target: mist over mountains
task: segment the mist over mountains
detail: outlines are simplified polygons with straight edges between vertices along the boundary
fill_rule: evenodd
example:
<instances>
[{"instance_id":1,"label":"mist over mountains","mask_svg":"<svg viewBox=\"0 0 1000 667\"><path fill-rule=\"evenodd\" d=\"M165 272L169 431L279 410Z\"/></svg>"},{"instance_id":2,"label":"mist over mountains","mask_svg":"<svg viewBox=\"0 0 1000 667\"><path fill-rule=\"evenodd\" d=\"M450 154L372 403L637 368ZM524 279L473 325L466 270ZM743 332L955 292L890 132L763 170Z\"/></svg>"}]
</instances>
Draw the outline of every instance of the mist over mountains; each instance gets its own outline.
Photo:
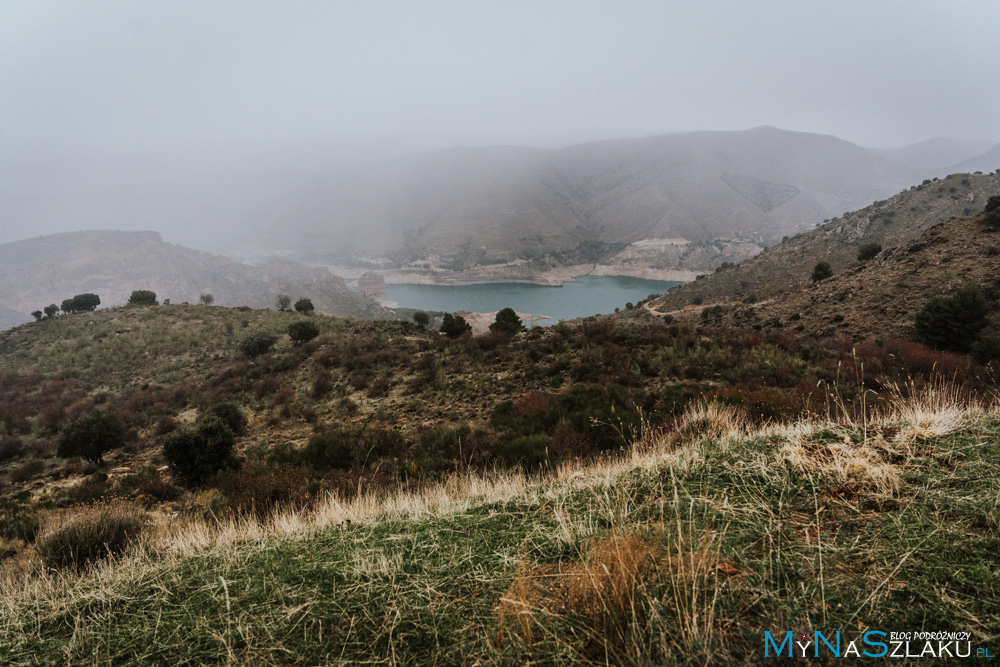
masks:
<instances>
[{"instance_id":1,"label":"mist over mountains","mask_svg":"<svg viewBox=\"0 0 1000 667\"><path fill-rule=\"evenodd\" d=\"M400 264L422 256L515 258L553 251L569 251L583 244L626 244L650 238L679 238L697 242L722 238L769 244L832 216L862 207L965 159L988 171L1000 167L1000 156L981 150L986 143L940 139L893 151L868 150L834 137L760 127L749 131L699 132L594 142L554 150L503 146L441 150L349 166L334 155L309 154L296 165L295 156L207 156L143 162L80 163L55 169L41 160L32 167L5 174L0 202L7 224L4 240L14 240L21 229L41 233L87 229L157 230L171 242L232 256L255 258L279 255L318 259L387 257Z\"/></svg>"}]
</instances>

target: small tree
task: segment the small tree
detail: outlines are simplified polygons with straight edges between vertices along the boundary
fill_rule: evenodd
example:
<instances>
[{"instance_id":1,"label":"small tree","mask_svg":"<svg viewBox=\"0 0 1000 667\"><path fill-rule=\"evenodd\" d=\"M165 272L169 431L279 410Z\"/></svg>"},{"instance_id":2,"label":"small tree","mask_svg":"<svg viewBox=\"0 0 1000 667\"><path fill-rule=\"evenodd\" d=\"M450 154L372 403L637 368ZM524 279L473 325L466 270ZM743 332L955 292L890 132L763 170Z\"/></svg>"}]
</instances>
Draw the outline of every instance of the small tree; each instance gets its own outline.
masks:
<instances>
[{"instance_id":1,"label":"small tree","mask_svg":"<svg viewBox=\"0 0 1000 667\"><path fill-rule=\"evenodd\" d=\"M46 316L47 317L51 318L56 316L60 309L58 305L54 304L51 304L43 308L43 310Z\"/></svg>"},{"instance_id":2,"label":"small tree","mask_svg":"<svg viewBox=\"0 0 1000 667\"><path fill-rule=\"evenodd\" d=\"M275 303L279 311L285 312L290 310L291 303L291 299L288 295L284 294L279 294L276 298Z\"/></svg>"},{"instance_id":3,"label":"small tree","mask_svg":"<svg viewBox=\"0 0 1000 667\"><path fill-rule=\"evenodd\" d=\"M132 306L156 306L158 304L155 292L148 290L136 290L131 293L127 305Z\"/></svg>"},{"instance_id":4,"label":"small tree","mask_svg":"<svg viewBox=\"0 0 1000 667\"><path fill-rule=\"evenodd\" d=\"M313 322L307 320L303 320L292 323L288 328L288 333L293 342L297 345L300 345L316 338L319 334L319 330Z\"/></svg>"},{"instance_id":5,"label":"small tree","mask_svg":"<svg viewBox=\"0 0 1000 667\"><path fill-rule=\"evenodd\" d=\"M91 293L79 294L70 299L64 300L61 305L61 309L67 313L86 312L95 310L101 301L98 295Z\"/></svg>"},{"instance_id":6,"label":"small tree","mask_svg":"<svg viewBox=\"0 0 1000 667\"><path fill-rule=\"evenodd\" d=\"M43 316L43 312L39 310L36 310L31 313L32 315L35 319L37 321L41 320Z\"/></svg>"},{"instance_id":7,"label":"small tree","mask_svg":"<svg viewBox=\"0 0 1000 667\"><path fill-rule=\"evenodd\" d=\"M500 333L508 337L512 337L525 329L522 321L511 307L507 307L497 312L495 322L488 327L492 331Z\"/></svg>"},{"instance_id":8,"label":"small tree","mask_svg":"<svg viewBox=\"0 0 1000 667\"><path fill-rule=\"evenodd\" d=\"M857 257L858 261L864 262L874 258L882 251L882 245L873 242L862 245L859 249Z\"/></svg>"},{"instance_id":9,"label":"small tree","mask_svg":"<svg viewBox=\"0 0 1000 667\"><path fill-rule=\"evenodd\" d=\"M63 430L57 450L58 456L65 458L79 456L95 463L101 463L105 452L125 445L125 429L118 417L103 410L97 409L87 416L71 423Z\"/></svg>"},{"instance_id":10,"label":"small tree","mask_svg":"<svg viewBox=\"0 0 1000 667\"><path fill-rule=\"evenodd\" d=\"M424 328L428 325L430 321L430 317L426 312L420 311L414 312L412 317L415 323L422 328Z\"/></svg>"},{"instance_id":11,"label":"small tree","mask_svg":"<svg viewBox=\"0 0 1000 667\"><path fill-rule=\"evenodd\" d=\"M308 298L304 297L297 300L294 305L294 308L297 312L305 314L312 314L315 310L313 302Z\"/></svg>"},{"instance_id":12,"label":"small tree","mask_svg":"<svg viewBox=\"0 0 1000 667\"><path fill-rule=\"evenodd\" d=\"M214 296L210 293L203 293L199 295L199 300L202 305L206 306L210 306L214 301Z\"/></svg>"},{"instance_id":13,"label":"small tree","mask_svg":"<svg viewBox=\"0 0 1000 667\"><path fill-rule=\"evenodd\" d=\"M266 353L275 345L277 339L274 335L263 332L255 332L243 339L238 346L241 353L248 358L253 358Z\"/></svg>"},{"instance_id":14,"label":"small tree","mask_svg":"<svg viewBox=\"0 0 1000 667\"><path fill-rule=\"evenodd\" d=\"M939 296L929 300L917 314L915 318L914 337L917 341L939 348L968 352L987 323L986 317L989 311L989 304L980 287L974 283L970 283L957 291L954 296L947 298Z\"/></svg>"},{"instance_id":15,"label":"small tree","mask_svg":"<svg viewBox=\"0 0 1000 667\"><path fill-rule=\"evenodd\" d=\"M196 429L181 429L170 434L164 442L163 453L171 467L173 475L180 481L189 486L200 486L221 470L235 467L239 464L233 453L235 442L235 435L223 419L215 415L206 417Z\"/></svg>"},{"instance_id":16,"label":"small tree","mask_svg":"<svg viewBox=\"0 0 1000 667\"><path fill-rule=\"evenodd\" d=\"M450 338L455 339L461 336L465 333L471 331L471 327L463 317L459 315L453 315L446 313L443 318L442 325L440 331Z\"/></svg>"},{"instance_id":17,"label":"small tree","mask_svg":"<svg viewBox=\"0 0 1000 667\"><path fill-rule=\"evenodd\" d=\"M816 264L811 275L811 280L814 282L818 282L827 279L833 275L832 267L827 261L822 261Z\"/></svg>"}]
</instances>

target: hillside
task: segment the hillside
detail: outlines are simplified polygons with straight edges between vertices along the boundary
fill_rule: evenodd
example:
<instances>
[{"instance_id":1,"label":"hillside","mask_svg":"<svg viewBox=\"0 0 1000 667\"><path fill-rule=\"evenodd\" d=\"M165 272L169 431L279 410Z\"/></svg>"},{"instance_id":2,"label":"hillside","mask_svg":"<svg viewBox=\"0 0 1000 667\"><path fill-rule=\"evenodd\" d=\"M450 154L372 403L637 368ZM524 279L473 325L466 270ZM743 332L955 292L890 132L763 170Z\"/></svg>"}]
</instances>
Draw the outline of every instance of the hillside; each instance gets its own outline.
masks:
<instances>
[{"instance_id":1,"label":"hillside","mask_svg":"<svg viewBox=\"0 0 1000 667\"><path fill-rule=\"evenodd\" d=\"M664 312L680 309L698 301L706 303L734 303L753 298L769 299L785 291L807 283L816 263L822 261L830 263L835 275L858 265L858 251L863 245L877 243L886 249L905 245L928 229L955 216L961 216L980 211L990 196L1000 194L1000 175L992 174L956 174L918 186L839 218L835 218L811 231L791 237L736 266L720 269L695 281L672 289L650 305Z\"/></svg>"},{"instance_id":2,"label":"hillside","mask_svg":"<svg viewBox=\"0 0 1000 667\"><path fill-rule=\"evenodd\" d=\"M958 218L938 224L907 244L884 251L872 260L822 281L798 286L758 304L734 307L720 317L718 321L738 326L790 327L797 332L814 337L839 335L856 340L883 340L912 337L915 314L934 296L950 296L965 284L972 282L980 286L992 306L990 323L983 335L1000 335L1000 318L996 314L1000 299L1000 274L997 270L997 256L1000 252L1000 231L990 231L981 216Z\"/></svg>"},{"instance_id":3,"label":"hillside","mask_svg":"<svg viewBox=\"0 0 1000 667\"><path fill-rule=\"evenodd\" d=\"M175 521L113 565L59 578L43 572L0 583L0 652L14 664L34 664L50 658L92 664L340 664L379 663L465 665L554 664L721 665L763 662L765 657L801 655L786 639L806 632L823 664L852 649L876 656L898 651L885 635L861 636L870 631L970 633L962 642L912 642L897 655L995 655L1000 625L1000 566L994 502L1000 465L1000 411L966 403L960 395L931 389L896 401L871 422L812 421L750 430L733 411L691 411L676 432L651 435L628 452L598 465L566 467L547 481L508 472L483 478L463 475L420 492L364 497L352 502L329 498L310 511L281 513L275 520ZM835 647L821 646L815 628ZM777 640L767 646L765 630Z\"/></svg>"},{"instance_id":4,"label":"hillside","mask_svg":"<svg viewBox=\"0 0 1000 667\"><path fill-rule=\"evenodd\" d=\"M309 297L319 311L334 315L369 317L384 316L385 310L347 288L343 279L324 269L314 268L288 261L273 261L261 266L246 265L218 256L163 242L159 234L155 232L88 231L64 233L0 245L0 328L7 328L31 320L31 312L81 293L97 293L101 298L103 306L123 305L134 289L151 289L162 299L168 299L175 303L197 303L201 293L211 293L217 305L273 308L277 294L288 294L294 301L302 297Z\"/></svg>"}]
</instances>

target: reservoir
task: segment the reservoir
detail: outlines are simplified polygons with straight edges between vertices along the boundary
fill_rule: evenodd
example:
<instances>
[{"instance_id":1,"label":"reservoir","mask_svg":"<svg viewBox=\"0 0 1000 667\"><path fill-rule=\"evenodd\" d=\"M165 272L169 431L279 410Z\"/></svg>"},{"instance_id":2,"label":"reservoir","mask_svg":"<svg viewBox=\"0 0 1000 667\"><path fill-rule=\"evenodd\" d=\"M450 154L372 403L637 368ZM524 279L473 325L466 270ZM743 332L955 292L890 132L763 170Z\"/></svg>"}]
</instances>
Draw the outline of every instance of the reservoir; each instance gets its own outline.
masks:
<instances>
[{"instance_id":1,"label":"reservoir","mask_svg":"<svg viewBox=\"0 0 1000 667\"><path fill-rule=\"evenodd\" d=\"M525 324L550 325L559 321L600 314L613 313L616 307L624 310L627 302L637 303L652 294L661 294L668 289L682 283L613 276L583 276L559 286L546 286L522 283L493 283L458 286L448 286L405 284L386 284L387 298L402 307L431 311L455 312L461 310L476 312L493 312L509 306L518 312L548 318Z\"/></svg>"}]
</instances>

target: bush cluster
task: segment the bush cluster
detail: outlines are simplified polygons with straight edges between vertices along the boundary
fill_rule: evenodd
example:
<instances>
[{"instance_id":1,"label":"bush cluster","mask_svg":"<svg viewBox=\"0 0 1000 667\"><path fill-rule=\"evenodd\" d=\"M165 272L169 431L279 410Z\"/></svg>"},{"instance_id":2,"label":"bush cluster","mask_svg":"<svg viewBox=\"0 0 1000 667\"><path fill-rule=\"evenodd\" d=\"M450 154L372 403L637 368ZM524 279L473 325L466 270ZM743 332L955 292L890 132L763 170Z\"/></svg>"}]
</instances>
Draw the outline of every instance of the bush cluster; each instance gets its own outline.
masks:
<instances>
[{"instance_id":1,"label":"bush cluster","mask_svg":"<svg viewBox=\"0 0 1000 667\"><path fill-rule=\"evenodd\" d=\"M49 567L58 569L69 568L78 569L97 560L123 552L140 537L145 519L144 512L126 503L117 502L112 504L92 506L62 514L36 538L35 548L43 563Z\"/></svg>"},{"instance_id":2,"label":"bush cluster","mask_svg":"<svg viewBox=\"0 0 1000 667\"><path fill-rule=\"evenodd\" d=\"M188 487L202 486L222 470L235 468L239 463L234 454L235 437L245 426L245 418L236 406L224 404L215 407L204 416L196 428L179 429L167 436L163 446L163 454L170 465L173 476Z\"/></svg>"},{"instance_id":3,"label":"bush cluster","mask_svg":"<svg viewBox=\"0 0 1000 667\"><path fill-rule=\"evenodd\" d=\"M116 415L97 408L90 415L75 421L66 426L61 435L57 451L58 456L65 458L78 456L95 463L102 462L104 454L108 451L125 446L125 427Z\"/></svg>"},{"instance_id":4,"label":"bush cluster","mask_svg":"<svg viewBox=\"0 0 1000 667\"><path fill-rule=\"evenodd\" d=\"M986 316L991 308L979 285L970 283L960 289L951 297L938 296L929 300L917 314L915 320L914 339L937 348L968 352L987 323Z\"/></svg>"}]
</instances>

